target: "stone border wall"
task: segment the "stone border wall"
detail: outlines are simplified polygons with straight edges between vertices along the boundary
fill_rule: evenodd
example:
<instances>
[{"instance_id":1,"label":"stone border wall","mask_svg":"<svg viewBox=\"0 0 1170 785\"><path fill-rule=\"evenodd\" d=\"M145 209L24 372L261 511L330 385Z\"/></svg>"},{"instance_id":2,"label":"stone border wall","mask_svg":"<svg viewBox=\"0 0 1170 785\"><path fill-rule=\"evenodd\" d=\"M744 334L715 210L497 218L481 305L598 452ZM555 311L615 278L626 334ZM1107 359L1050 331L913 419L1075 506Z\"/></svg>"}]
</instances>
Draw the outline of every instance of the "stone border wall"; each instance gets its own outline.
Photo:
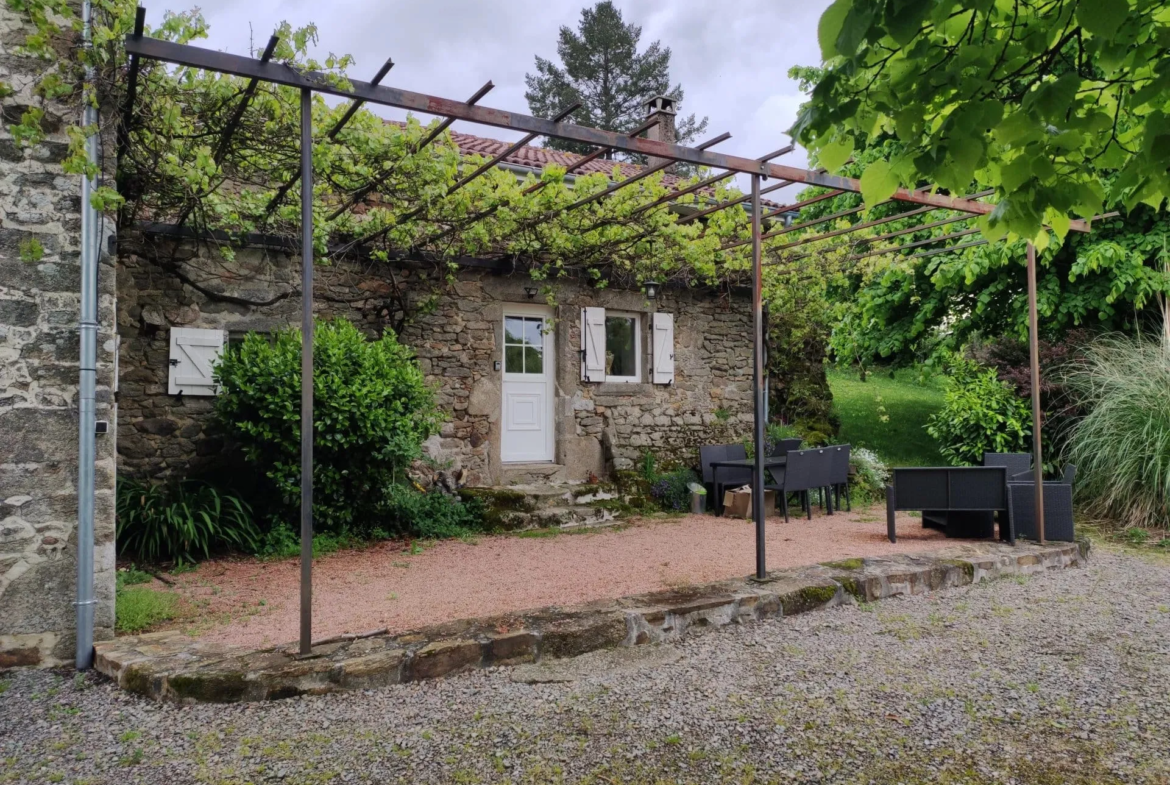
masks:
<instances>
[{"instance_id":1,"label":"stone border wall","mask_svg":"<svg viewBox=\"0 0 1170 785\"><path fill-rule=\"evenodd\" d=\"M31 30L7 2L0 5L0 80L15 91L0 102L0 343L0 668L16 665L51 665L73 658L75 631L78 423L80 275L80 177L63 173L61 164L68 152L68 128L79 121L80 105L45 102L32 92L46 63L16 53ZM112 638L114 619L114 511L116 410L113 397L115 355L114 316L114 266L107 252L113 232L113 222L108 218L101 224L96 419L110 422L110 433L96 436L95 565L95 636ZM31 147L18 146L6 127L31 107L44 108L45 141Z\"/></svg>"},{"instance_id":2,"label":"stone border wall","mask_svg":"<svg viewBox=\"0 0 1170 785\"><path fill-rule=\"evenodd\" d=\"M297 657L295 644L258 651L235 646L194 641L179 632L165 632L120 639L99 645L96 668L128 691L157 700L185 703L255 701L379 687L446 676L475 668L514 665L579 655L599 649L670 641L710 628L789 616L853 602L870 602L902 595L918 595L1013 575L1024 575L1079 565L1088 555L1088 542L1012 546L996 543L963 544L927 555L841 561L772 573L766 583L743 579L601 601L570 609L553 608L492 618L459 621L394 636L384 630L317 641L309 657Z\"/></svg>"}]
</instances>

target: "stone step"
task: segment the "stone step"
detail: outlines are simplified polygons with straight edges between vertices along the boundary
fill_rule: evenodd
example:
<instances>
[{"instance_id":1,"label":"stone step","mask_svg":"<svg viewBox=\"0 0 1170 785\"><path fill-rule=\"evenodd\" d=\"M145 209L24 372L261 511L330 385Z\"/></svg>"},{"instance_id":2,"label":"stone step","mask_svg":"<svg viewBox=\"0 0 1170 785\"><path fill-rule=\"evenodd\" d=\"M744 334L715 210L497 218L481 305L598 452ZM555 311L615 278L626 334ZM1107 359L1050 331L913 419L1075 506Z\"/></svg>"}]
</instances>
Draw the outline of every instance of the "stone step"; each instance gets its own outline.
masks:
<instances>
[{"instance_id":1,"label":"stone step","mask_svg":"<svg viewBox=\"0 0 1170 785\"><path fill-rule=\"evenodd\" d=\"M572 527L601 525L615 521L618 517L613 510L597 508L581 505L550 507L529 513L529 523L532 528L568 528Z\"/></svg>"},{"instance_id":2,"label":"stone step","mask_svg":"<svg viewBox=\"0 0 1170 785\"><path fill-rule=\"evenodd\" d=\"M564 465L552 463L519 463L504 465L502 472L502 484L507 486L540 484L541 483L563 483L567 478Z\"/></svg>"}]
</instances>

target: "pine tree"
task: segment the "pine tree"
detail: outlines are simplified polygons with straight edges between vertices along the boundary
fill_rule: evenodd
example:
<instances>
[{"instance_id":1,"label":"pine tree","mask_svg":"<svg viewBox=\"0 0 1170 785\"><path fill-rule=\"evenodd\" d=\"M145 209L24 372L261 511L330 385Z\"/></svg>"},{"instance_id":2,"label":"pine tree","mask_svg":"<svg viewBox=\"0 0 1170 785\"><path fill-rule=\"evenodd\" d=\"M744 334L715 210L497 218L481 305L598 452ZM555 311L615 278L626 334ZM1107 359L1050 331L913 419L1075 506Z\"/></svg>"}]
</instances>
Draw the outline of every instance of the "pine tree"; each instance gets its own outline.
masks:
<instances>
[{"instance_id":1,"label":"pine tree","mask_svg":"<svg viewBox=\"0 0 1170 785\"><path fill-rule=\"evenodd\" d=\"M531 113L549 118L575 101L583 103L569 121L607 130L625 132L644 121L644 101L656 95L666 95L681 104L683 97L682 85L670 86L669 69L671 50L655 40L639 55L638 45L642 32L641 26L624 23L621 13L610 0L602 0L592 7L583 9L577 32L564 25L560 28L557 49L561 67L539 56L535 57L537 73L526 74L526 97ZM693 114L676 118L677 142L684 145L706 130L707 117L698 120ZM548 139L545 143L551 148L579 153L590 153L592 146L563 140Z\"/></svg>"}]
</instances>

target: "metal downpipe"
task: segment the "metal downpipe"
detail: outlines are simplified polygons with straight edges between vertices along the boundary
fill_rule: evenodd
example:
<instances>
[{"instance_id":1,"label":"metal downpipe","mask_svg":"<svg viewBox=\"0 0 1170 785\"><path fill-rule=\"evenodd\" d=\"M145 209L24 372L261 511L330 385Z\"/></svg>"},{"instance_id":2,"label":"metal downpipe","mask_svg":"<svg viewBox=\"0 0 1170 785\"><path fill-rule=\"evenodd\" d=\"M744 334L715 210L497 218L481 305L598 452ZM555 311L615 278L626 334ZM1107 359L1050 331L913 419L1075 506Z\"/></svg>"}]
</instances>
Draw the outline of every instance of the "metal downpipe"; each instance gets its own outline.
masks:
<instances>
[{"instance_id":1,"label":"metal downpipe","mask_svg":"<svg viewBox=\"0 0 1170 785\"><path fill-rule=\"evenodd\" d=\"M76 615L76 642L75 665L80 670L90 669L93 663L94 621L94 546L96 390L98 321L98 255L97 251L98 217L91 204L92 180L83 173L81 187L81 206L80 311L79 328L80 340L78 412L79 443L77 491L78 499ZM84 128L94 128L97 123L96 111L90 103L90 95L84 93L82 120ZM92 7L88 0L83 5L83 35L86 48L90 47ZM95 135L89 135L85 143L87 159L93 164L97 158L97 140ZM86 68L86 86L92 84L92 68Z\"/></svg>"}]
</instances>

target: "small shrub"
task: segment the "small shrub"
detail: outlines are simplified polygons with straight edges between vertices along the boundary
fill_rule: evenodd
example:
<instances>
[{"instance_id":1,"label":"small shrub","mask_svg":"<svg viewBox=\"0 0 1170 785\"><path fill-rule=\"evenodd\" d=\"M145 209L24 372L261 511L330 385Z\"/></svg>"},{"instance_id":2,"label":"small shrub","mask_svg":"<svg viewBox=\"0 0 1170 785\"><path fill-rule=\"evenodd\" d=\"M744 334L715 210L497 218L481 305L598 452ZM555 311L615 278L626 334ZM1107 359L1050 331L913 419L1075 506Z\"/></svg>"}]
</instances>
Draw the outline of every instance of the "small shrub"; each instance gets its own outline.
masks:
<instances>
[{"instance_id":1,"label":"small shrub","mask_svg":"<svg viewBox=\"0 0 1170 785\"><path fill-rule=\"evenodd\" d=\"M650 494L665 511L684 511L689 509L691 493L689 486L698 481L698 477L692 470L684 468L658 475L650 487Z\"/></svg>"},{"instance_id":2,"label":"small shrub","mask_svg":"<svg viewBox=\"0 0 1170 785\"><path fill-rule=\"evenodd\" d=\"M1026 452L1031 450L1031 409L1027 402L1019 398L1009 386L999 380L994 369L985 368L970 360L957 358L950 363L950 379L945 393L943 407L929 418L926 431L940 443L940 453L954 465L981 464L983 452Z\"/></svg>"},{"instance_id":3,"label":"small shrub","mask_svg":"<svg viewBox=\"0 0 1170 785\"><path fill-rule=\"evenodd\" d=\"M172 592L158 591L142 586L128 588L123 588L116 592L115 619L115 627L121 633L137 633L163 622L175 618L178 612L178 595Z\"/></svg>"},{"instance_id":4,"label":"small shrub","mask_svg":"<svg viewBox=\"0 0 1170 785\"><path fill-rule=\"evenodd\" d=\"M871 501L884 498L885 488L888 483L890 474L888 467L873 451L862 447L852 447L850 454L850 465L853 470L851 494L863 501Z\"/></svg>"},{"instance_id":5,"label":"small shrub","mask_svg":"<svg viewBox=\"0 0 1170 785\"><path fill-rule=\"evenodd\" d=\"M404 478L411 463L421 455L422 442L436 432L442 418L412 352L388 330L380 340L370 341L346 320L317 324L314 341L314 525L320 533L364 532L377 525L379 512L386 503L387 489ZM230 435L241 444L245 457L271 481L276 497L271 518L273 524L298 520L300 493L300 380L301 336L299 331L278 332L271 343L265 336L250 333L238 347L223 355L215 372L223 393L216 400L216 413Z\"/></svg>"},{"instance_id":6,"label":"small shrub","mask_svg":"<svg viewBox=\"0 0 1170 785\"><path fill-rule=\"evenodd\" d=\"M426 539L437 539L467 536L484 530L484 509L480 500L472 498L464 501L436 490L422 492L410 486L395 484L385 490L381 519L399 533Z\"/></svg>"},{"instance_id":7,"label":"small shrub","mask_svg":"<svg viewBox=\"0 0 1170 785\"><path fill-rule=\"evenodd\" d=\"M1150 539L1150 531L1139 527L1131 527L1124 530L1123 535L1124 539L1131 545L1140 546L1145 544Z\"/></svg>"},{"instance_id":8,"label":"small shrub","mask_svg":"<svg viewBox=\"0 0 1170 785\"><path fill-rule=\"evenodd\" d=\"M186 481L166 484L144 483L129 479L118 479L116 502L116 536L119 553L150 563L172 561L178 564L193 562L210 556L213 551L227 549L255 552L259 544L260 534L253 522L250 505L235 497L219 493L214 487L202 482Z\"/></svg>"}]
</instances>

